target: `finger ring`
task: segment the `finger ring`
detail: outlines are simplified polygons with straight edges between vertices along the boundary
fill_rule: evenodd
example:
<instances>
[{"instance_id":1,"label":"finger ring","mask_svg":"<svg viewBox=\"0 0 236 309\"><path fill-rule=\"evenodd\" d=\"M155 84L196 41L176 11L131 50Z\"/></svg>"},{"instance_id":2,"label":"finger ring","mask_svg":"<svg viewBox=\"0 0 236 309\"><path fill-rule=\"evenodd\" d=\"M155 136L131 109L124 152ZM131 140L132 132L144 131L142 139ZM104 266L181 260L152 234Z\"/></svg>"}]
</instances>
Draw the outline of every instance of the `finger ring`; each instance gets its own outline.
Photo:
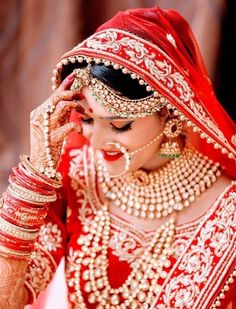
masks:
<instances>
[{"instance_id":1,"label":"finger ring","mask_svg":"<svg viewBox=\"0 0 236 309\"><path fill-rule=\"evenodd\" d=\"M51 95L50 100L50 101L46 106L46 112L50 114L51 113L54 111L55 107L53 100L53 95Z\"/></svg>"},{"instance_id":2,"label":"finger ring","mask_svg":"<svg viewBox=\"0 0 236 309\"><path fill-rule=\"evenodd\" d=\"M55 99L56 98L58 102L55 103L57 103L65 98L64 97L62 94L55 92L54 95Z\"/></svg>"},{"instance_id":3,"label":"finger ring","mask_svg":"<svg viewBox=\"0 0 236 309\"><path fill-rule=\"evenodd\" d=\"M67 120L68 116L68 114L65 115L61 117L60 118L60 122L63 123Z\"/></svg>"},{"instance_id":4,"label":"finger ring","mask_svg":"<svg viewBox=\"0 0 236 309\"><path fill-rule=\"evenodd\" d=\"M84 133L83 132L83 129L81 125L77 125L75 129L76 132L80 134Z\"/></svg>"}]
</instances>

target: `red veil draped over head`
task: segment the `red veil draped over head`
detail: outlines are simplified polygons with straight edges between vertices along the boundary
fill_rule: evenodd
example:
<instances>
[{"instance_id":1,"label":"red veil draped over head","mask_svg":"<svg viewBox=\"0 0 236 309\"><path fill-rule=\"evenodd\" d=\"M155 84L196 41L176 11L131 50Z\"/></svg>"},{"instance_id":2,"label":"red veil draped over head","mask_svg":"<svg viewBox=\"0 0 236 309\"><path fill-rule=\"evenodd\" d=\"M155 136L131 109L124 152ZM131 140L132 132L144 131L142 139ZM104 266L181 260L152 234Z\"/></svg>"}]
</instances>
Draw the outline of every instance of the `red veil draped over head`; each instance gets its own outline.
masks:
<instances>
[{"instance_id":1,"label":"red veil draped over head","mask_svg":"<svg viewBox=\"0 0 236 309\"><path fill-rule=\"evenodd\" d=\"M207 73L198 45L190 27L180 14L173 10L163 10L158 7L133 9L118 12L114 17L99 27L94 34L85 40L63 56L54 71L54 89L61 83L61 71L69 63L88 61L102 62L106 64L128 69L134 78L142 79L168 99L170 107L174 108L188 127L188 141L197 149L215 161L219 161L229 175L236 177L236 128L235 124L223 108L217 99Z\"/></svg>"}]
</instances>

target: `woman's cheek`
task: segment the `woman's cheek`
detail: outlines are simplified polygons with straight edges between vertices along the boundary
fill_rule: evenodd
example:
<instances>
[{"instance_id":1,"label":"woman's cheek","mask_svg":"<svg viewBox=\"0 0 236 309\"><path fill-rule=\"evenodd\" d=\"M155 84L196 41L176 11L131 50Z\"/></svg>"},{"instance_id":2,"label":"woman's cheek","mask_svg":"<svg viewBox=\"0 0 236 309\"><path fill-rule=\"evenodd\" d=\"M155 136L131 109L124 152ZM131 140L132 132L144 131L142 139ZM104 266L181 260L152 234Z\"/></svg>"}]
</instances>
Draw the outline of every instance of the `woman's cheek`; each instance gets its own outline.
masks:
<instances>
[{"instance_id":1,"label":"woman's cheek","mask_svg":"<svg viewBox=\"0 0 236 309\"><path fill-rule=\"evenodd\" d=\"M89 124L82 124L83 131L83 135L86 139L90 140L93 132L93 125Z\"/></svg>"}]
</instances>

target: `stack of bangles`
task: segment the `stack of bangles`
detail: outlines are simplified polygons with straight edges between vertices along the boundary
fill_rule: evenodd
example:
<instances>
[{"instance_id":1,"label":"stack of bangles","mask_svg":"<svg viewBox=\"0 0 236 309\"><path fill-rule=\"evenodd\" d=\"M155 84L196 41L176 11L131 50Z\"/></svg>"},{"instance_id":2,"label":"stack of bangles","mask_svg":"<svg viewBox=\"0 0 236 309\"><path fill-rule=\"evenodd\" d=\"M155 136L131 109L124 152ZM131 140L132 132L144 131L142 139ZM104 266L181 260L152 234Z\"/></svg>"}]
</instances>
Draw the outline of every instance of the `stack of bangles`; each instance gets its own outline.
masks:
<instances>
[{"instance_id":1,"label":"stack of bangles","mask_svg":"<svg viewBox=\"0 0 236 309\"><path fill-rule=\"evenodd\" d=\"M22 155L20 164L12 169L13 173L9 177L9 185L0 202L0 256L13 258L23 260L28 259L34 249L35 240L44 221L48 211L49 204L57 199L56 191L55 190L61 187L61 181L59 180L51 179L36 170L31 164L27 156Z\"/></svg>"}]
</instances>

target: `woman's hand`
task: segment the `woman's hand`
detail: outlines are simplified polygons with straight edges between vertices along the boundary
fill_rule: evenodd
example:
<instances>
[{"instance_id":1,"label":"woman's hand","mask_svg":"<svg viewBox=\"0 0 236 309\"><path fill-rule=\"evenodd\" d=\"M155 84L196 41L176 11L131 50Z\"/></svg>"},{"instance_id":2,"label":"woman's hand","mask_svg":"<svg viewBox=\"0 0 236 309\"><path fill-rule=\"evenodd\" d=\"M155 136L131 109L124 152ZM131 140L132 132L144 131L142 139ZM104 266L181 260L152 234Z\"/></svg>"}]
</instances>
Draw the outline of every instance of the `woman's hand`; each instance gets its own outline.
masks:
<instances>
[{"instance_id":1,"label":"woman's hand","mask_svg":"<svg viewBox=\"0 0 236 309\"><path fill-rule=\"evenodd\" d=\"M81 127L77 124L72 122L68 123L68 119L72 110L76 108L77 103L72 100L79 100L81 95L77 92L69 90L74 78L74 73L71 73L62 83L58 89L52 94L50 98L37 108L31 112L30 119L30 136L31 140L30 161L38 170L49 166L48 158L48 154L50 148L51 157L53 162L53 167L56 169L59 163L63 147L70 132L76 130L81 134ZM46 113L48 109L51 109L50 115ZM48 135L48 142L46 137L44 136Z\"/></svg>"}]
</instances>

